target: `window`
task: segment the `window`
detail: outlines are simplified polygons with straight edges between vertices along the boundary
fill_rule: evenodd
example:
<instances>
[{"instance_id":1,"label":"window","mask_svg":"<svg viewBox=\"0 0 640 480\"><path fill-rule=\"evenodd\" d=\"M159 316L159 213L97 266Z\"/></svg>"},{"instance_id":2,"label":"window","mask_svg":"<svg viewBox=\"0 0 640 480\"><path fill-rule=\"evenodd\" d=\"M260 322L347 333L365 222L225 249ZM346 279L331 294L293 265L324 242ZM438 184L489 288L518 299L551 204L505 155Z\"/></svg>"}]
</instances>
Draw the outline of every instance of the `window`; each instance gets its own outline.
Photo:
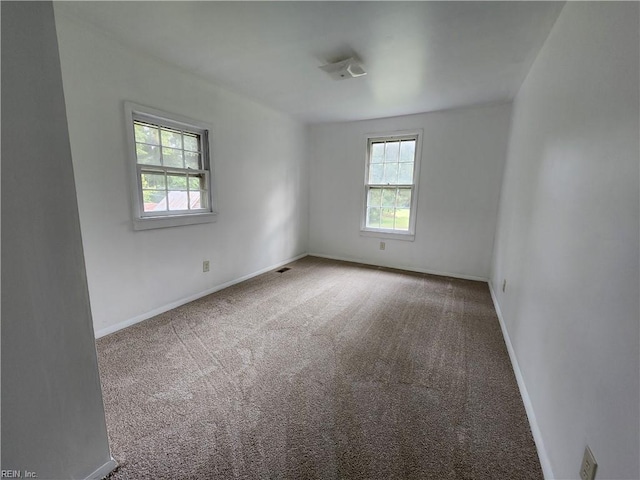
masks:
<instances>
[{"instance_id":1,"label":"window","mask_svg":"<svg viewBox=\"0 0 640 480\"><path fill-rule=\"evenodd\" d=\"M209 136L210 129L204 123L126 102L126 110L131 158L133 222L136 230L184 225L214 221L216 216L213 206Z\"/></svg>"},{"instance_id":2,"label":"window","mask_svg":"<svg viewBox=\"0 0 640 480\"><path fill-rule=\"evenodd\" d=\"M367 158L365 174L365 201L361 231L365 235L413 240L415 232L418 178L420 153L420 132L402 132L383 136L368 136L367 141Z\"/></svg>"}]
</instances>

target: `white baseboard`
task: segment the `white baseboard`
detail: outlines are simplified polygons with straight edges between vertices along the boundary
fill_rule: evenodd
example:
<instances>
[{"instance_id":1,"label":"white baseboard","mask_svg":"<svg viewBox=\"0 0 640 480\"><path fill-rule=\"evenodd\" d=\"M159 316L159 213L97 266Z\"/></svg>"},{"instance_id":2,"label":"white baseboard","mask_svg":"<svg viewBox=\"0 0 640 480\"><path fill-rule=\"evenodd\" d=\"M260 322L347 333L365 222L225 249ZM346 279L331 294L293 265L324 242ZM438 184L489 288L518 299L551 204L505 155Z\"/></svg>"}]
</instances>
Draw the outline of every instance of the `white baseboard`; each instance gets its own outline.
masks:
<instances>
[{"instance_id":1,"label":"white baseboard","mask_svg":"<svg viewBox=\"0 0 640 480\"><path fill-rule=\"evenodd\" d=\"M545 448L541 432L537 422L533 406L526 387L515 353L515 351L511 342L501 310L497 300L497 297L490 281L488 281L489 287L494 306L497 314L502 332L511 362L527 415L532 433L533 438L537 448L538 455L545 480L552 480L555 478L547 452Z\"/></svg>"},{"instance_id":2,"label":"white baseboard","mask_svg":"<svg viewBox=\"0 0 640 480\"><path fill-rule=\"evenodd\" d=\"M111 458L110 460L100 467L93 472L93 473L86 477L86 480L101 480L118 467L118 464L115 459Z\"/></svg>"},{"instance_id":3,"label":"white baseboard","mask_svg":"<svg viewBox=\"0 0 640 480\"><path fill-rule=\"evenodd\" d=\"M208 295L224 289L262 274L307 256L308 254L304 253L295 257L291 258L238 278L224 283L190 296L178 300L162 306L153 310L104 328L100 329L95 332L95 337L100 338L158 315Z\"/></svg>"},{"instance_id":4,"label":"white baseboard","mask_svg":"<svg viewBox=\"0 0 640 480\"><path fill-rule=\"evenodd\" d=\"M362 264L366 265L382 267L408 271L413 272L429 274L439 276L449 277L475 281L488 282L489 278L461 274L444 272L425 269L415 267L401 266L383 262L381 263L375 263L357 258L352 258L328 255L317 253L310 253L307 255L335 260Z\"/></svg>"}]
</instances>

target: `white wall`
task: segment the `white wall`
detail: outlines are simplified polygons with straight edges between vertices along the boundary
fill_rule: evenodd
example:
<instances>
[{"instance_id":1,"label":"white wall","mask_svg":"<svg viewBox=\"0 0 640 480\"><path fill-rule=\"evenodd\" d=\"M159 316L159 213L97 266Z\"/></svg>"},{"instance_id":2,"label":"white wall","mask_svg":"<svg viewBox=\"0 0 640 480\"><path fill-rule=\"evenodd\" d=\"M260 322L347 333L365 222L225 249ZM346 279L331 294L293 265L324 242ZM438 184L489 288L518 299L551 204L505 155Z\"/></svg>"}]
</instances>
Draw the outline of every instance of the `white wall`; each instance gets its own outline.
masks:
<instances>
[{"instance_id":1,"label":"white wall","mask_svg":"<svg viewBox=\"0 0 640 480\"><path fill-rule=\"evenodd\" d=\"M577 479L583 448L589 443L599 464L597 479L640 479L639 320L639 42L638 3L567 3L514 102L509 148L502 193L493 272L491 280L537 421L544 449L548 455L547 478ZM502 279L508 279L506 293L501 292Z\"/></svg>"},{"instance_id":2,"label":"white wall","mask_svg":"<svg viewBox=\"0 0 640 480\"><path fill-rule=\"evenodd\" d=\"M310 194L310 253L394 267L482 279L489 278L500 188L508 135L510 103L367 121L317 125L310 128L311 169ZM384 252L379 249L380 238L360 236L361 209L363 205L366 134L423 128L424 133L421 164L415 241L387 240Z\"/></svg>"},{"instance_id":3,"label":"white wall","mask_svg":"<svg viewBox=\"0 0 640 480\"><path fill-rule=\"evenodd\" d=\"M72 154L76 176L80 217L94 321L98 335L187 299L279 263L307 251L308 181L305 127L287 116L205 82L174 67L132 50L68 16L63 6L56 5L56 17ZM123 104L125 100L205 121L213 125L213 149L219 214L217 223L134 232L132 228ZM205 258L211 261L211 273L202 273L202 262Z\"/></svg>"},{"instance_id":4,"label":"white wall","mask_svg":"<svg viewBox=\"0 0 640 480\"><path fill-rule=\"evenodd\" d=\"M2 367L2 470L28 470L43 479L86 478L102 468L94 477L103 478L115 464L110 457L98 371L82 247L53 12L51 2L2 2Z\"/></svg>"}]
</instances>

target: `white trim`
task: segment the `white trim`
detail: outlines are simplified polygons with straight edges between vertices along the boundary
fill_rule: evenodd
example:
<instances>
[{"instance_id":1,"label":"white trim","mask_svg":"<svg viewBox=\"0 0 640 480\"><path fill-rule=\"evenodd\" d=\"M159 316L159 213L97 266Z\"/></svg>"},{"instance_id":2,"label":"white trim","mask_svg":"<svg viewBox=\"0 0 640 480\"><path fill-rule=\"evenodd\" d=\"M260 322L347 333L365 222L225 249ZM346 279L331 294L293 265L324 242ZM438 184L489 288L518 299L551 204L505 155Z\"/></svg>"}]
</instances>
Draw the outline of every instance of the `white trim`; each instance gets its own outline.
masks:
<instances>
[{"instance_id":1,"label":"white trim","mask_svg":"<svg viewBox=\"0 0 640 480\"><path fill-rule=\"evenodd\" d=\"M475 281L488 282L488 278L455 273L450 273L414 267L413 266L399 265L387 263L376 263L359 258L328 255L317 253L310 253L307 255L311 256L335 260L348 262L393 269L427 274Z\"/></svg>"},{"instance_id":2,"label":"white trim","mask_svg":"<svg viewBox=\"0 0 640 480\"><path fill-rule=\"evenodd\" d=\"M217 213L206 212L208 213L189 214L170 216L166 216L146 217L142 219L133 219L133 227L135 231L144 230L189 225L215 222L217 218Z\"/></svg>"},{"instance_id":3,"label":"white trim","mask_svg":"<svg viewBox=\"0 0 640 480\"><path fill-rule=\"evenodd\" d=\"M406 234L379 229L369 229L365 228L360 230L360 235L362 236L378 238L391 239L406 241L415 241L415 235L407 233Z\"/></svg>"},{"instance_id":4,"label":"white trim","mask_svg":"<svg viewBox=\"0 0 640 480\"><path fill-rule=\"evenodd\" d=\"M527 415L540 462L545 480L551 480L555 478L549 457L547 453L531 400L527 390L525 382L521 372L513 346L511 342L501 310L494 290L490 280L488 283L492 299L497 315L516 379Z\"/></svg>"},{"instance_id":5,"label":"white trim","mask_svg":"<svg viewBox=\"0 0 640 480\"><path fill-rule=\"evenodd\" d=\"M111 458L111 459L88 476L87 475L86 480L100 480L107 476L114 470L118 467L118 463L115 459Z\"/></svg>"},{"instance_id":6,"label":"white trim","mask_svg":"<svg viewBox=\"0 0 640 480\"><path fill-rule=\"evenodd\" d=\"M190 296L183 298L162 306L153 310L96 331L95 338L100 338L158 315L198 299L247 280L307 256L309 255L305 253L264 268L254 272L224 283Z\"/></svg>"}]
</instances>

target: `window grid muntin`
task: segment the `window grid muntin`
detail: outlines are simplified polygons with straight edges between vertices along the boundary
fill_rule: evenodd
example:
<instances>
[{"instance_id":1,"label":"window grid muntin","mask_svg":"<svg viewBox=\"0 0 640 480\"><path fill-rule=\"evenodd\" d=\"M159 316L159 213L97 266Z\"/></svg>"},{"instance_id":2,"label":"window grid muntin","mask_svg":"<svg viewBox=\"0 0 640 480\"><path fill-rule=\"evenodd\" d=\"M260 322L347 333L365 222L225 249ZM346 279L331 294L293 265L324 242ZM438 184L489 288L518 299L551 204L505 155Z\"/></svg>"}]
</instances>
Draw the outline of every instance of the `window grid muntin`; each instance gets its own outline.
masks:
<instances>
[{"instance_id":1,"label":"window grid muntin","mask_svg":"<svg viewBox=\"0 0 640 480\"><path fill-rule=\"evenodd\" d=\"M155 147L159 149L159 165L142 163L144 165L165 166L165 149L168 149L180 151L180 155L182 162L182 168L187 169L192 169L186 166L186 153L198 153L198 166L201 170L203 166L203 161L202 142L203 136L201 132L186 129L182 129L165 125L160 122L156 123L146 120L134 118L133 122L134 126L134 138L135 148L139 145L145 145L151 147ZM136 126L150 127L158 132L158 144L139 141L136 134ZM180 133L180 148L167 144L166 146L163 142L163 132L176 133ZM188 149L184 147L184 143L185 132L189 138L195 137L197 142L197 150ZM139 160L137 147L135 151L136 157L136 163L141 164Z\"/></svg>"},{"instance_id":2,"label":"window grid muntin","mask_svg":"<svg viewBox=\"0 0 640 480\"><path fill-rule=\"evenodd\" d=\"M133 113L133 138L140 206L140 218L164 216L178 216L188 214L204 213L211 212L209 187L210 179L207 145L207 130L192 128L167 119L148 118L145 114ZM144 196L146 191L159 191L164 193L165 210L151 211L145 211L145 202ZM159 148L159 160L160 164L140 163L137 149L137 145L145 145ZM144 188L142 184L142 177L143 173L160 173L164 175L165 189ZM151 127L157 131L158 144L138 141L136 134L136 125ZM187 196L186 209L171 210L169 192L185 191ZM170 148L181 151L182 168L165 164L163 148ZM200 208L191 208L191 192L197 191L189 186L189 178L200 178ZM167 177L172 174L185 177L187 186L186 190L170 189ZM162 132L180 133L180 149L163 144ZM198 154L198 169L186 166L185 152ZM196 138L197 150L185 148L184 137Z\"/></svg>"},{"instance_id":3,"label":"window grid muntin","mask_svg":"<svg viewBox=\"0 0 640 480\"><path fill-rule=\"evenodd\" d=\"M416 161L418 150L418 134L412 135L373 137L368 139L367 162L365 181L365 209L364 228L376 231L405 234L411 231L413 218L415 214L413 201L415 193ZM409 206L400 208L396 206L388 207L370 205L369 201L371 189L396 189L395 197L397 202L398 190L405 189L410 191ZM377 165L387 166L391 164L397 165L396 182L371 182L371 167ZM412 164L411 183L398 183L399 170L401 164ZM413 143L413 155L411 162L402 162L402 147L404 142ZM406 228L396 228L397 217L396 213L398 209L410 211L406 223ZM383 208L393 209L393 223L390 229L382 226ZM394 144L398 143L396 160L392 162L387 161L388 144ZM373 162L374 146L384 144L382 161ZM370 213L372 208L379 208L380 214L378 225L370 223ZM382 180L387 180L384 172Z\"/></svg>"},{"instance_id":4,"label":"window grid muntin","mask_svg":"<svg viewBox=\"0 0 640 480\"><path fill-rule=\"evenodd\" d=\"M210 211L208 199L209 197L209 172L205 170L179 169L174 167L151 166L138 164L138 176L139 188L142 198L142 205L141 216L160 216L206 212ZM150 211L145 211L144 193L148 191L153 191L164 192L164 198L167 206L166 210ZM187 209L182 209L170 210L170 197L169 192L175 192L177 191L183 191L187 192ZM162 174L164 178L164 188L145 188L142 184L142 175L147 174ZM186 183L186 189L170 188L167 176L184 176ZM191 208L191 191L196 191L200 192L200 208ZM189 179L198 177L200 185L200 189L191 189Z\"/></svg>"}]
</instances>

